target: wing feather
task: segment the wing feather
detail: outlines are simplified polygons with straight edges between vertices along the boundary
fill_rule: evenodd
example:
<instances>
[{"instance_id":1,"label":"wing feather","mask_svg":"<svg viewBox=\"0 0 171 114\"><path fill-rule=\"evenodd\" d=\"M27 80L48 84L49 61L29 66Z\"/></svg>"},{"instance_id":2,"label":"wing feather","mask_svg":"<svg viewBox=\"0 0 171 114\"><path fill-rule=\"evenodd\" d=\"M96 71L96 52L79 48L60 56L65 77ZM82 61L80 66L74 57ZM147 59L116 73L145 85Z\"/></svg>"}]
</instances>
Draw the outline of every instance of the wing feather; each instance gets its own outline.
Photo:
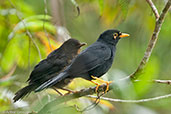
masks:
<instances>
[{"instance_id":1,"label":"wing feather","mask_svg":"<svg viewBox=\"0 0 171 114\"><path fill-rule=\"evenodd\" d=\"M78 75L84 73L86 73L91 70L97 67L102 64L111 57L111 52L110 48L105 45L101 44L99 46L99 42L97 42L95 43L82 52L81 54L77 56L70 66L70 67L67 68L67 69L70 73L74 75Z\"/></svg>"}]
</instances>

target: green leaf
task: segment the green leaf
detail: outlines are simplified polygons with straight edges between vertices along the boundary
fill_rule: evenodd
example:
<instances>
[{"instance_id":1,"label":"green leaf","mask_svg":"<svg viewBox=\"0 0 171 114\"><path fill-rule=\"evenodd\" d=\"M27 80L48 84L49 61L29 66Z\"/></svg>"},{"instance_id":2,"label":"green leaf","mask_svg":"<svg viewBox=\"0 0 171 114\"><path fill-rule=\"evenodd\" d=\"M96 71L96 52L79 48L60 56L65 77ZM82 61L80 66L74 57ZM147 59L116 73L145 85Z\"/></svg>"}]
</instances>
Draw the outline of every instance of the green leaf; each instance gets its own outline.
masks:
<instances>
[{"instance_id":1,"label":"green leaf","mask_svg":"<svg viewBox=\"0 0 171 114\"><path fill-rule=\"evenodd\" d=\"M130 0L119 0L119 2L121 9L122 13L125 19L127 16L128 11L129 7L129 4Z\"/></svg>"},{"instance_id":2,"label":"green leaf","mask_svg":"<svg viewBox=\"0 0 171 114\"><path fill-rule=\"evenodd\" d=\"M98 0L100 11L100 17L103 13L104 9L104 0Z\"/></svg>"},{"instance_id":3,"label":"green leaf","mask_svg":"<svg viewBox=\"0 0 171 114\"><path fill-rule=\"evenodd\" d=\"M153 57L151 59L145 68L143 72L140 77L136 80L140 80L139 81L134 83L135 88L136 92L139 97L143 96L146 92L147 93L150 88L151 88L152 84L152 83L149 82L154 79L158 75L159 71L158 73L159 69L159 64L158 59L157 59Z\"/></svg>"},{"instance_id":4,"label":"green leaf","mask_svg":"<svg viewBox=\"0 0 171 114\"><path fill-rule=\"evenodd\" d=\"M136 95L134 89L133 83L129 80L116 81L122 79L128 75L124 72L118 69L117 70L115 69L116 70L111 70L111 72L109 72L107 77L109 77L109 80L114 80L113 88L112 90L113 92L118 98L123 99L135 99Z\"/></svg>"},{"instance_id":5,"label":"green leaf","mask_svg":"<svg viewBox=\"0 0 171 114\"><path fill-rule=\"evenodd\" d=\"M44 107L39 110L37 114L69 114L67 113L74 114L81 114L81 112L78 112L76 109L76 107L68 105L69 104L67 104L63 102L67 100L66 99L62 97L59 97L54 100L53 100L49 102L46 101L48 101L47 97L45 97L40 101L44 101L42 103L46 105L42 106Z\"/></svg>"},{"instance_id":6,"label":"green leaf","mask_svg":"<svg viewBox=\"0 0 171 114\"><path fill-rule=\"evenodd\" d=\"M12 67L15 62L17 62L17 55L18 57L17 53L20 49L17 48L19 47L15 46L17 42L17 38L16 40L13 40L13 42L9 42L8 45L7 45L2 58L1 60L1 64L0 62L2 70L7 71Z\"/></svg>"},{"instance_id":7,"label":"green leaf","mask_svg":"<svg viewBox=\"0 0 171 114\"><path fill-rule=\"evenodd\" d=\"M10 109L10 102L8 98L4 97L2 97L1 93L0 96L0 107L1 105L0 112L2 112Z\"/></svg>"},{"instance_id":8,"label":"green leaf","mask_svg":"<svg viewBox=\"0 0 171 114\"><path fill-rule=\"evenodd\" d=\"M29 54L28 50L29 51L28 47L29 47L28 37L24 34L16 34L14 38L10 40L4 51L3 56L1 59L1 63L0 63L2 70L3 71L8 72L15 62L16 63L18 64L16 65L22 68L27 68L28 66L28 58ZM31 49L30 54L30 65L37 63L39 60L40 59L34 56L38 56L38 54L35 47L33 46L31 46L30 51ZM42 54L44 48L42 47L40 48L41 54ZM38 42L36 42L36 44L41 44ZM42 45L38 45L39 47Z\"/></svg>"},{"instance_id":9,"label":"green leaf","mask_svg":"<svg viewBox=\"0 0 171 114\"><path fill-rule=\"evenodd\" d=\"M45 28L48 32L52 32L54 35L56 31L55 26L54 27L51 23L47 22L44 24L43 19L44 21L48 21L52 18L51 17L47 15L48 16L40 15L35 15L37 16L33 16L26 18L18 23L10 34L9 33L8 39L10 39L14 37L16 33L16 32L21 31L25 31L26 28L32 31L39 31L44 29L43 26L43 24Z\"/></svg>"},{"instance_id":10,"label":"green leaf","mask_svg":"<svg viewBox=\"0 0 171 114\"><path fill-rule=\"evenodd\" d=\"M3 85L4 87L9 85L13 83L10 82L16 77L12 76L14 77L10 77L6 79L0 79L0 84L1 88Z\"/></svg>"}]
</instances>

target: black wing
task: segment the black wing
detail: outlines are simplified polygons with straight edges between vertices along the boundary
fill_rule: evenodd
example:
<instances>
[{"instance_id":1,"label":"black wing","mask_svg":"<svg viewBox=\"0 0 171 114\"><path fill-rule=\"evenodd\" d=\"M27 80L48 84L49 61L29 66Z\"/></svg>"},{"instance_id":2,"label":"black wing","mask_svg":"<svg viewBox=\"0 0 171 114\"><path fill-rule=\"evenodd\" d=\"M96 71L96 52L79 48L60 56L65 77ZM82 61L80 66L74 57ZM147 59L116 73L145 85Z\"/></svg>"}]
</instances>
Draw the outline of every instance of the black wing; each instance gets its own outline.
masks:
<instances>
[{"instance_id":1,"label":"black wing","mask_svg":"<svg viewBox=\"0 0 171 114\"><path fill-rule=\"evenodd\" d=\"M54 51L50 54L51 55L46 58L48 59L45 59L39 62L34 68L28 80L26 80L30 82L28 83L36 82L34 81L38 81L42 78L45 78L43 79L50 77L47 75L50 75L61 71L62 68L63 70L64 65L65 67L66 61L64 56L61 52L61 55L58 55L54 56L55 52Z\"/></svg>"},{"instance_id":2,"label":"black wing","mask_svg":"<svg viewBox=\"0 0 171 114\"><path fill-rule=\"evenodd\" d=\"M81 54L76 57L76 58L72 63L67 69L71 74L75 75L79 76L78 75L86 73L91 70L97 67L102 64L111 57L111 52L110 48L105 45L98 42L95 43L82 52Z\"/></svg>"}]
</instances>

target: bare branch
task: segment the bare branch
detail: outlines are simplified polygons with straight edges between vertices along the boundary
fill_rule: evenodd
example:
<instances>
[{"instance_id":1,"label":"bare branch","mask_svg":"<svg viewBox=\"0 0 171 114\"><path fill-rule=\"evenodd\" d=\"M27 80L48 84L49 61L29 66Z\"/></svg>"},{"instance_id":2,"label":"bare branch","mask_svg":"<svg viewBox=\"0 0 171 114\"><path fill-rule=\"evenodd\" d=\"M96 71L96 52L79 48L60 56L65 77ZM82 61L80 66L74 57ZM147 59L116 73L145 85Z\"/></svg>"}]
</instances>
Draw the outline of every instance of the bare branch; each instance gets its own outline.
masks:
<instances>
[{"instance_id":1,"label":"bare branch","mask_svg":"<svg viewBox=\"0 0 171 114\"><path fill-rule=\"evenodd\" d=\"M168 0L168 1L161 13L159 18L160 19L156 20L155 28L154 31L150 40L147 48L143 58L140 63L138 67L134 73L130 75L131 80L132 79L136 79L144 68L150 57L154 47L157 41L159 33L165 17L167 12L168 12L169 9L171 4L171 0Z\"/></svg>"},{"instance_id":2,"label":"bare branch","mask_svg":"<svg viewBox=\"0 0 171 114\"><path fill-rule=\"evenodd\" d=\"M46 112L43 111L50 109L50 107L53 107L57 105L68 101L71 100L82 97L86 96L94 98L97 98L97 96L89 96L96 93L96 91L95 93L96 87L91 87L89 88L83 89L72 94L70 94L62 96L57 97L55 100L45 105L42 109L38 114L42 114ZM146 102L151 101L162 99L166 98L171 97L171 94L166 95L152 98L137 100L128 100L114 99L110 98L100 97L102 99L111 101L116 102L134 103ZM171 84L171 80L152 80L154 81L150 80L152 81L146 81L149 82L159 83L166 84ZM106 84L102 85L101 85L98 90L99 93L104 92L107 86L106 85ZM109 91L113 88L114 85L112 84L114 83L110 84ZM117 81L122 81L126 79L128 78L125 78L125 79L121 79ZM139 81L141 81L140 79Z\"/></svg>"},{"instance_id":3,"label":"bare branch","mask_svg":"<svg viewBox=\"0 0 171 114\"><path fill-rule=\"evenodd\" d=\"M166 84L171 85L171 80L153 80L153 82L158 83Z\"/></svg>"},{"instance_id":4,"label":"bare branch","mask_svg":"<svg viewBox=\"0 0 171 114\"><path fill-rule=\"evenodd\" d=\"M71 0L72 4L73 3L77 10L77 16L81 15L80 14L80 10L79 6L75 0Z\"/></svg>"},{"instance_id":5,"label":"bare branch","mask_svg":"<svg viewBox=\"0 0 171 114\"><path fill-rule=\"evenodd\" d=\"M171 80L148 80L144 82L151 83L159 83L164 84L171 85ZM141 82L143 80L134 80L134 82ZM120 79L120 81L121 81L125 79Z\"/></svg>"},{"instance_id":6,"label":"bare branch","mask_svg":"<svg viewBox=\"0 0 171 114\"><path fill-rule=\"evenodd\" d=\"M161 24L164 20L166 14L169 10L171 5L171 0L168 0L168 1L165 6L160 15L159 20L158 18L158 23Z\"/></svg>"},{"instance_id":7,"label":"bare branch","mask_svg":"<svg viewBox=\"0 0 171 114\"><path fill-rule=\"evenodd\" d=\"M5 76L1 76L0 81L6 80L6 79L10 78L15 71L17 66L16 62L15 62L9 71Z\"/></svg>"},{"instance_id":8,"label":"bare branch","mask_svg":"<svg viewBox=\"0 0 171 114\"><path fill-rule=\"evenodd\" d=\"M137 103L148 102L158 100L167 98L171 97L171 94L167 94L167 95L160 96L151 98L136 100L128 100L116 99L104 97L100 97L100 99L101 99L113 102L126 103ZM97 96L88 95L88 97L93 98L97 98Z\"/></svg>"},{"instance_id":9,"label":"bare branch","mask_svg":"<svg viewBox=\"0 0 171 114\"><path fill-rule=\"evenodd\" d=\"M157 9L153 3L152 0L146 0L147 2L150 6L152 10L155 15L156 19L158 19L160 17Z\"/></svg>"}]
</instances>

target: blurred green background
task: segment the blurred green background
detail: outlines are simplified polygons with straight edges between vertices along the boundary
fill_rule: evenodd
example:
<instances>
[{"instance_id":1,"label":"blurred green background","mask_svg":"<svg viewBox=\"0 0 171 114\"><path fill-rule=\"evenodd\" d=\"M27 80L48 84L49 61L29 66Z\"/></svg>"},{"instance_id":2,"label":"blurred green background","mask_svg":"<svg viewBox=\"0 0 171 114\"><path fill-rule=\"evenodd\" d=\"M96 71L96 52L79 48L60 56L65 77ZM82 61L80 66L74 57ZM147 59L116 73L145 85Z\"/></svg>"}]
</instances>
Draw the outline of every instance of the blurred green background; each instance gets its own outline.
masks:
<instances>
[{"instance_id":1,"label":"blurred green background","mask_svg":"<svg viewBox=\"0 0 171 114\"><path fill-rule=\"evenodd\" d=\"M142 58L146 49L148 42L152 35L155 23L155 18L151 9L145 0L76 0L78 1L70 0L57 0L61 2L53 6L54 0L42 0L0 0L0 112L9 111L20 111L24 113L32 112L33 113L37 112L46 104L58 96L56 93L51 90L46 90L39 93L32 93L27 97L20 101L14 104L12 98L15 92L25 86L30 73L33 68L40 60L45 58L51 50L59 47L61 43L60 41L61 37L57 31L61 30L62 27L68 30L70 36L90 45L94 42L102 32L108 29L115 28L123 32L129 33L131 37L122 39L117 46L117 51L113 65L109 72L103 77L106 80L116 80L125 77L134 72ZM143 81L134 83L125 81L121 82L116 82L114 89L105 95L106 97L124 99L140 99L153 97L171 93L171 86L166 84L149 83L148 81L154 79L171 79L171 38L170 40L171 32L171 12L169 11L166 17L161 30L158 41L147 66L142 74L138 79ZM171 110L171 98L143 103L119 103L103 101L93 109L84 112L84 113L113 114L113 113L120 114L170 114ZM76 107L83 109L93 103L94 99L84 97L79 99L55 106L55 109L51 110L50 113L58 114L63 113L63 114L72 113L70 114L80 113ZM94 86L88 82L78 79L73 82L69 87L74 90ZM160 13L167 0L153 0ZM26 28L31 34L31 39L26 33ZM80 10L80 14L78 17L77 5L79 5ZM47 6L47 15L45 12ZM24 19L24 25L21 19ZM50 17L56 15L58 17ZM58 10L54 9L57 7Z\"/></svg>"}]
</instances>

